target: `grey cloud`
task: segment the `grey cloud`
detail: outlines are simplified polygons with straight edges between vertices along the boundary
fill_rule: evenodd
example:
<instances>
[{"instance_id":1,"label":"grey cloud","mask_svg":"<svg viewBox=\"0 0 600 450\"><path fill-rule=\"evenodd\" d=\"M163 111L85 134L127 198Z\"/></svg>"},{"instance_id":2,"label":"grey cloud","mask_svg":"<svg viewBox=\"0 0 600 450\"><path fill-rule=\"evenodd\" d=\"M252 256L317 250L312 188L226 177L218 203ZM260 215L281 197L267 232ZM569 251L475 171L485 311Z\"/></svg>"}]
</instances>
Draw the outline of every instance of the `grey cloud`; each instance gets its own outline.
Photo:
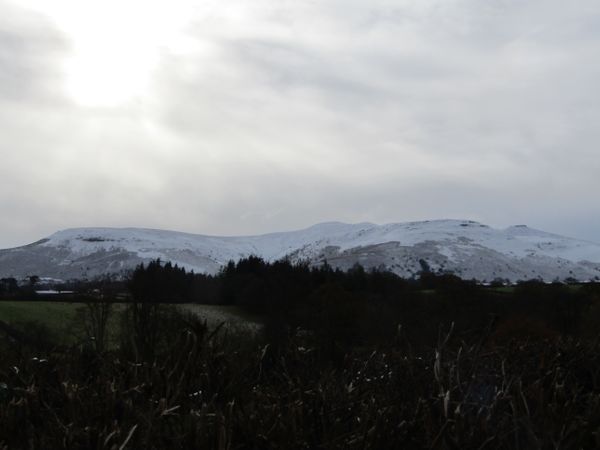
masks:
<instances>
[{"instance_id":1,"label":"grey cloud","mask_svg":"<svg viewBox=\"0 0 600 450\"><path fill-rule=\"evenodd\" d=\"M582 38L587 48L597 49L599 34L588 35L589 27L579 28L578 21L591 22L571 9L564 18L562 4L542 2L499 2L487 9L470 2L461 2L463 9L472 12L463 23L457 17L420 17L415 31L414 18L402 17L402 11L365 24L371 34L363 40L349 41L356 46L320 47L311 39L288 42L246 39L241 42L222 42L224 55L235 55L229 63L252 81L229 86L230 110L217 108L215 115L225 122L239 120L251 124L250 129L261 129L266 123L285 137L270 144L299 149L295 142L298 134L311 134L319 151L306 154L308 158L322 158L328 167L322 180L335 178L336 165L345 164L346 183L328 191L350 193L355 205L374 204L352 190L353 180L366 174L374 176L371 184L360 186L382 200L382 185L417 169L434 192L445 190L438 180L458 169L475 196L456 196L471 208L431 197L427 211L450 215L467 211L483 211L496 222L504 221L490 213L500 201L507 210L527 211L533 201L552 209L552 196L543 190L534 193L536 185L547 186L556 183L569 192L568 185L583 179L587 185L572 188L570 195L560 195L561 202L575 196L589 199L598 163L593 146L599 135L589 118L597 116L594 86L595 64L585 50L581 50ZM392 37L404 26L410 27L406 34L417 33L415 49ZM551 38L566 21L569 39L562 47ZM199 80L190 91L213 91L219 87ZM259 82L260 104L246 103ZM296 94L313 107L316 115L303 115L309 108L296 102ZM415 154L428 157L433 166L414 161ZM411 193L410 185L402 184L395 194ZM249 130L238 124L231 126L243 136ZM478 184L483 180L488 182L488 198ZM184 106L175 110L183 117L190 117ZM200 120L189 127L205 132ZM270 115L266 105L276 105L277 114ZM340 205L341 194L331 204ZM406 195L415 204L418 196ZM298 128L290 130L290 123L296 122Z\"/></svg>"},{"instance_id":2,"label":"grey cloud","mask_svg":"<svg viewBox=\"0 0 600 450\"><path fill-rule=\"evenodd\" d=\"M0 99L12 101L31 101L42 102L55 98L61 75L56 63L64 52L67 45L63 36L48 20L41 15L14 7L4 2L0 2L0 58Z\"/></svg>"},{"instance_id":3,"label":"grey cloud","mask_svg":"<svg viewBox=\"0 0 600 450\"><path fill-rule=\"evenodd\" d=\"M12 98L10 106L0 103L5 167L0 169L4 184L0 199L7 213L0 222L0 246L38 238L58 228L83 225L146 226L219 234L241 234L296 228L325 220L386 222L445 217L470 218L501 226L519 223L599 241L600 214L594 210L600 162L597 152L600 91L596 89L600 66L595 56L600 48L599 7L595 1L564 2L535 0L376 1L261 2L231 2L232 7L248 8L245 15L231 19L219 6L187 28L191 49L178 53L164 49L148 95L137 104L109 110L97 110L65 104L43 108L33 104L47 98L56 86L62 49L69 44L46 21L0 22L0 77L8 77L0 98Z\"/></svg>"}]
</instances>

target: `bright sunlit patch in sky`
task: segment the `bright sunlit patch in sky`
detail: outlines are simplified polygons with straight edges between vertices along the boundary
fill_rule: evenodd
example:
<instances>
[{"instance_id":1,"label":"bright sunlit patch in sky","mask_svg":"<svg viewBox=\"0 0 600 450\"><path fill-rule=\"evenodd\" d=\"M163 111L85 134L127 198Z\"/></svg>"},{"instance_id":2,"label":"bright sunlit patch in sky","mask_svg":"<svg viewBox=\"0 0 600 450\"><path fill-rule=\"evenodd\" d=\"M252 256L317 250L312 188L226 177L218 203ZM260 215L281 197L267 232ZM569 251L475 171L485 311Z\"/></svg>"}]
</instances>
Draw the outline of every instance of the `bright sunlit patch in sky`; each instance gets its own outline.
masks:
<instances>
[{"instance_id":1,"label":"bright sunlit patch in sky","mask_svg":"<svg viewBox=\"0 0 600 450\"><path fill-rule=\"evenodd\" d=\"M115 107L144 96L149 86L153 71L159 61L161 50L175 50L181 37L181 32L189 19L189 4L185 2L175 2L130 0L78 1L62 0L50 2L38 0L28 0L28 6L49 16L61 30L69 41L71 52L64 65L66 94L81 106L102 107Z\"/></svg>"}]
</instances>

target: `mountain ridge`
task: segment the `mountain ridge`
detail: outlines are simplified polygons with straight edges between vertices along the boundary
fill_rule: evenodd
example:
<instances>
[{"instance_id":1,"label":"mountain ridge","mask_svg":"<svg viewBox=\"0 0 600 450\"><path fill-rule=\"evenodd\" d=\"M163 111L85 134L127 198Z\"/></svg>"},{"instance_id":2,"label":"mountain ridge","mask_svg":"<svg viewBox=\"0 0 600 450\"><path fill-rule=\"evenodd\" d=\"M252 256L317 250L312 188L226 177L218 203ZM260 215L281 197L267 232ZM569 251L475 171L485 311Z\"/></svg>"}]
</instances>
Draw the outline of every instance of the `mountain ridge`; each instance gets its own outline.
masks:
<instances>
[{"instance_id":1,"label":"mountain ridge","mask_svg":"<svg viewBox=\"0 0 600 450\"><path fill-rule=\"evenodd\" d=\"M435 272L452 272L464 278L488 281L499 278L511 281L535 278L547 281L567 279L592 280L600 278L600 244L566 237L520 225L499 229L471 220L438 219L379 225L367 222L352 224L340 222L324 222L303 229L246 236L216 236L147 228L131 228L89 227L60 230L45 238L24 246L0 250L0 277L36 275L62 279L93 278L108 275L123 275L139 264L154 259L168 260L195 272L215 273L230 260L256 255L270 261L285 258L295 261L306 261L316 266L326 261L334 267L347 269L358 263L368 268L382 268L406 277L416 276L422 268L422 259Z\"/></svg>"}]
</instances>

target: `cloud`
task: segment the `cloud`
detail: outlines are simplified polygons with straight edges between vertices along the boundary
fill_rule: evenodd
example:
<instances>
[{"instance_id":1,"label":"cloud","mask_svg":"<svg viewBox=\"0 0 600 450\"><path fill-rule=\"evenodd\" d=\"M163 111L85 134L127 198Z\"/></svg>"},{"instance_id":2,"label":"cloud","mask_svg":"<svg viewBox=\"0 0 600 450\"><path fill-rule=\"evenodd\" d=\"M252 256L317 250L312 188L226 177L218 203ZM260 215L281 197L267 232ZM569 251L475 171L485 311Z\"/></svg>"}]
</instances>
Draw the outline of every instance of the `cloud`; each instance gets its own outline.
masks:
<instances>
[{"instance_id":1,"label":"cloud","mask_svg":"<svg viewBox=\"0 0 600 450\"><path fill-rule=\"evenodd\" d=\"M4 163L0 171L5 186L0 199L8 214L0 224L0 246L24 242L64 227L85 225L148 226L218 234L243 234L301 227L323 220L386 222L444 217L468 217L500 226L521 223L600 241L597 231L600 214L593 211L600 163L597 152L600 93L596 88L600 65L595 56L600 49L600 6L593 0L571 2L531 0L372 1L337 0L313 1L234 1L197 3L174 39L155 48L159 55L144 92L116 107L88 107L70 99L60 76L78 37L46 18L0 2L0 99L0 119Z\"/></svg>"},{"instance_id":2,"label":"cloud","mask_svg":"<svg viewBox=\"0 0 600 450\"><path fill-rule=\"evenodd\" d=\"M51 23L42 15L18 9L4 2L0 2L0 60L0 101L19 102L29 101L38 102L48 101L54 97L53 88L60 76L55 61L66 48L66 42L60 32L52 27Z\"/></svg>"}]
</instances>

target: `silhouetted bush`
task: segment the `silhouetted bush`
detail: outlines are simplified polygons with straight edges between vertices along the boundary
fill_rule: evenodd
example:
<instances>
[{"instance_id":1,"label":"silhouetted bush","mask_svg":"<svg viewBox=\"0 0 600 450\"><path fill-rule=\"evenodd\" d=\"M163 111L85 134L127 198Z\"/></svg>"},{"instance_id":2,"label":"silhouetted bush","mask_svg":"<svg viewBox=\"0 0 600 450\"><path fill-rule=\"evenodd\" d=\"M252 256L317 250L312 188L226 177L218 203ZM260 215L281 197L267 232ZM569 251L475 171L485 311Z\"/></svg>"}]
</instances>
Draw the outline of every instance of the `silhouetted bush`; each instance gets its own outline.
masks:
<instances>
[{"instance_id":1,"label":"silhouetted bush","mask_svg":"<svg viewBox=\"0 0 600 450\"><path fill-rule=\"evenodd\" d=\"M293 449L316 448L341 449L432 448L596 448L600 417L600 347L598 342L563 339L545 340L517 337L501 345L492 344L485 333L464 340L455 338L453 327L441 327L437 344L414 353L401 335L396 342L377 346L347 345L333 362L329 353L318 346L319 337L292 333L276 353L271 351L268 343L250 335L232 335L222 327L208 331L203 321L170 307L156 312L169 325L160 336L160 344L152 356L133 357L127 348L113 348L100 355L79 347L43 350L33 343L14 348L5 333L0 333L0 446L11 448L288 448ZM329 293L342 302L347 293L334 291ZM341 317L342 330L355 321Z\"/></svg>"}]
</instances>

